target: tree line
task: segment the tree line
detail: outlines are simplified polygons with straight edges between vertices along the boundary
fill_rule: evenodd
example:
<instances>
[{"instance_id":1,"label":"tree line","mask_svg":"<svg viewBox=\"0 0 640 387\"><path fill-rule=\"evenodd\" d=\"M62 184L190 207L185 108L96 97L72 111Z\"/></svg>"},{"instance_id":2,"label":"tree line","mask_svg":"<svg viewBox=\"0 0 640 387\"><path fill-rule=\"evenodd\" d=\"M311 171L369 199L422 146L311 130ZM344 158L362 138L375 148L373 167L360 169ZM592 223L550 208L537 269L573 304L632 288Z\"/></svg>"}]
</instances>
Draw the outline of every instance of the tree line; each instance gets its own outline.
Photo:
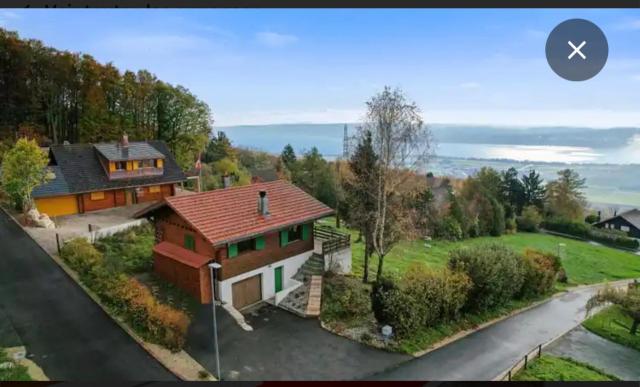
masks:
<instances>
[{"instance_id":1,"label":"tree line","mask_svg":"<svg viewBox=\"0 0 640 387\"><path fill-rule=\"evenodd\" d=\"M185 88L168 84L146 70L122 72L111 63L101 64L90 55L59 50L45 46L40 40L22 39L17 34L0 28L0 134L6 139L25 135L35 137L41 145L58 144L67 141L71 143L89 143L115 141L126 131L131 140L165 140L182 166L190 165L206 144L212 125L210 108Z\"/></svg>"}]
</instances>

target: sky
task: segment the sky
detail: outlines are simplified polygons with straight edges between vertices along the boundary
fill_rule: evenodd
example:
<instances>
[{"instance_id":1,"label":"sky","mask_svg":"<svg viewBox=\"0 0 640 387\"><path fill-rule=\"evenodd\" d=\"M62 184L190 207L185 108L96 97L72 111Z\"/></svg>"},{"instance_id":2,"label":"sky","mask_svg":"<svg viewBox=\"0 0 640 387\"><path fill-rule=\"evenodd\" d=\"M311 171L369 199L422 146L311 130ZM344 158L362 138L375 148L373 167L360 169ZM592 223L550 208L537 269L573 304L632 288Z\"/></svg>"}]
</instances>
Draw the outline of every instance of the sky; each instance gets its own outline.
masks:
<instances>
[{"instance_id":1,"label":"sky","mask_svg":"<svg viewBox=\"0 0 640 387\"><path fill-rule=\"evenodd\" d=\"M112 62L122 70L147 69L166 82L185 86L211 107L215 126L287 123L327 123L358 122L363 118L367 101L386 85L401 88L421 109L425 122L522 126L552 125L597 127L640 126L640 10L592 10L462 9L378 10L196 9L118 9L0 9L0 27L19 32L21 37L38 39L55 48L90 54L102 62ZM604 31L609 43L609 59L601 73L586 82L573 82L562 79L549 68L544 54L547 35L559 23L572 17L591 20Z\"/></svg>"}]
</instances>

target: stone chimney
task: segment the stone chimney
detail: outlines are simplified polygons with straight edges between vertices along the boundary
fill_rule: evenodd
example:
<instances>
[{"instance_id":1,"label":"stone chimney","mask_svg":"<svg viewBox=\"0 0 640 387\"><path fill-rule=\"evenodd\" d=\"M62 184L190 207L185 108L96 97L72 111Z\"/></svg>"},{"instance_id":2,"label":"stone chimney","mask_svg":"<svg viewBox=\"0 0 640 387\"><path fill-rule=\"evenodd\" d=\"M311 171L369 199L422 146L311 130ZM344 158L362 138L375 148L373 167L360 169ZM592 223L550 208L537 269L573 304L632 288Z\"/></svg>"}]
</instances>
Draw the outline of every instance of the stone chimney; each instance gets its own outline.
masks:
<instances>
[{"instance_id":1,"label":"stone chimney","mask_svg":"<svg viewBox=\"0 0 640 387\"><path fill-rule=\"evenodd\" d=\"M265 217L270 215L268 205L267 191L261 191L259 192L258 205L258 213L263 216L265 216Z\"/></svg>"},{"instance_id":2,"label":"stone chimney","mask_svg":"<svg viewBox=\"0 0 640 387\"><path fill-rule=\"evenodd\" d=\"M127 148L129 146L128 135L125 133L123 133L121 141L121 146L125 148Z\"/></svg>"}]
</instances>

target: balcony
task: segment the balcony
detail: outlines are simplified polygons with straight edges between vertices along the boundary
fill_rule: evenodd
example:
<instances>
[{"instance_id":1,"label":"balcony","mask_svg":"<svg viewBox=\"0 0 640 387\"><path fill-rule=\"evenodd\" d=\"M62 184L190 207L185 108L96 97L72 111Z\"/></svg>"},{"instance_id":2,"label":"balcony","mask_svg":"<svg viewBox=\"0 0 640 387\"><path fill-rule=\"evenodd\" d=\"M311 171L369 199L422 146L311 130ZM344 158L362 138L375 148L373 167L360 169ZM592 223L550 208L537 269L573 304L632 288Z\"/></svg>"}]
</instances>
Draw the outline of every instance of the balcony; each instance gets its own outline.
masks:
<instances>
[{"instance_id":1,"label":"balcony","mask_svg":"<svg viewBox=\"0 0 640 387\"><path fill-rule=\"evenodd\" d=\"M127 179L136 178L146 177L163 176L163 168L149 167L144 167L133 170L118 170L114 171L109 174L109 180Z\"/></svg>"}]
</instances>

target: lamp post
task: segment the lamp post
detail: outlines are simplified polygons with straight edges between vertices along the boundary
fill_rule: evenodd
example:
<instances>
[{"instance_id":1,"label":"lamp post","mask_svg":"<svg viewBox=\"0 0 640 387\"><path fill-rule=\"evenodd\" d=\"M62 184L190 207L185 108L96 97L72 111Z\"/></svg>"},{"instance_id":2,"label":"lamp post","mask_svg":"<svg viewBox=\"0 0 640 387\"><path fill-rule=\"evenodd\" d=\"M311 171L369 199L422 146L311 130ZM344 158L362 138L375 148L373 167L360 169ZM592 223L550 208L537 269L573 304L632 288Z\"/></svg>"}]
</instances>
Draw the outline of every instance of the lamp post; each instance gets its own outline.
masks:
<instances>
[{"instance_id":1,"label":"lamp post","mask_svg":"<svg viewBox=\"0 0 640 387\"><path fill-rule=\"evenodd\" d=\"M214 345L216 365L216 376L218 380L221 380L220 369L219 353L218 344L217 325L216 310L215 289L214 285L215 279L215 274L218 269L222 267L218 262L213 262L208 265L210 269L211 287L212 300L213 320Z\"/></svg>"}]
</instances>

